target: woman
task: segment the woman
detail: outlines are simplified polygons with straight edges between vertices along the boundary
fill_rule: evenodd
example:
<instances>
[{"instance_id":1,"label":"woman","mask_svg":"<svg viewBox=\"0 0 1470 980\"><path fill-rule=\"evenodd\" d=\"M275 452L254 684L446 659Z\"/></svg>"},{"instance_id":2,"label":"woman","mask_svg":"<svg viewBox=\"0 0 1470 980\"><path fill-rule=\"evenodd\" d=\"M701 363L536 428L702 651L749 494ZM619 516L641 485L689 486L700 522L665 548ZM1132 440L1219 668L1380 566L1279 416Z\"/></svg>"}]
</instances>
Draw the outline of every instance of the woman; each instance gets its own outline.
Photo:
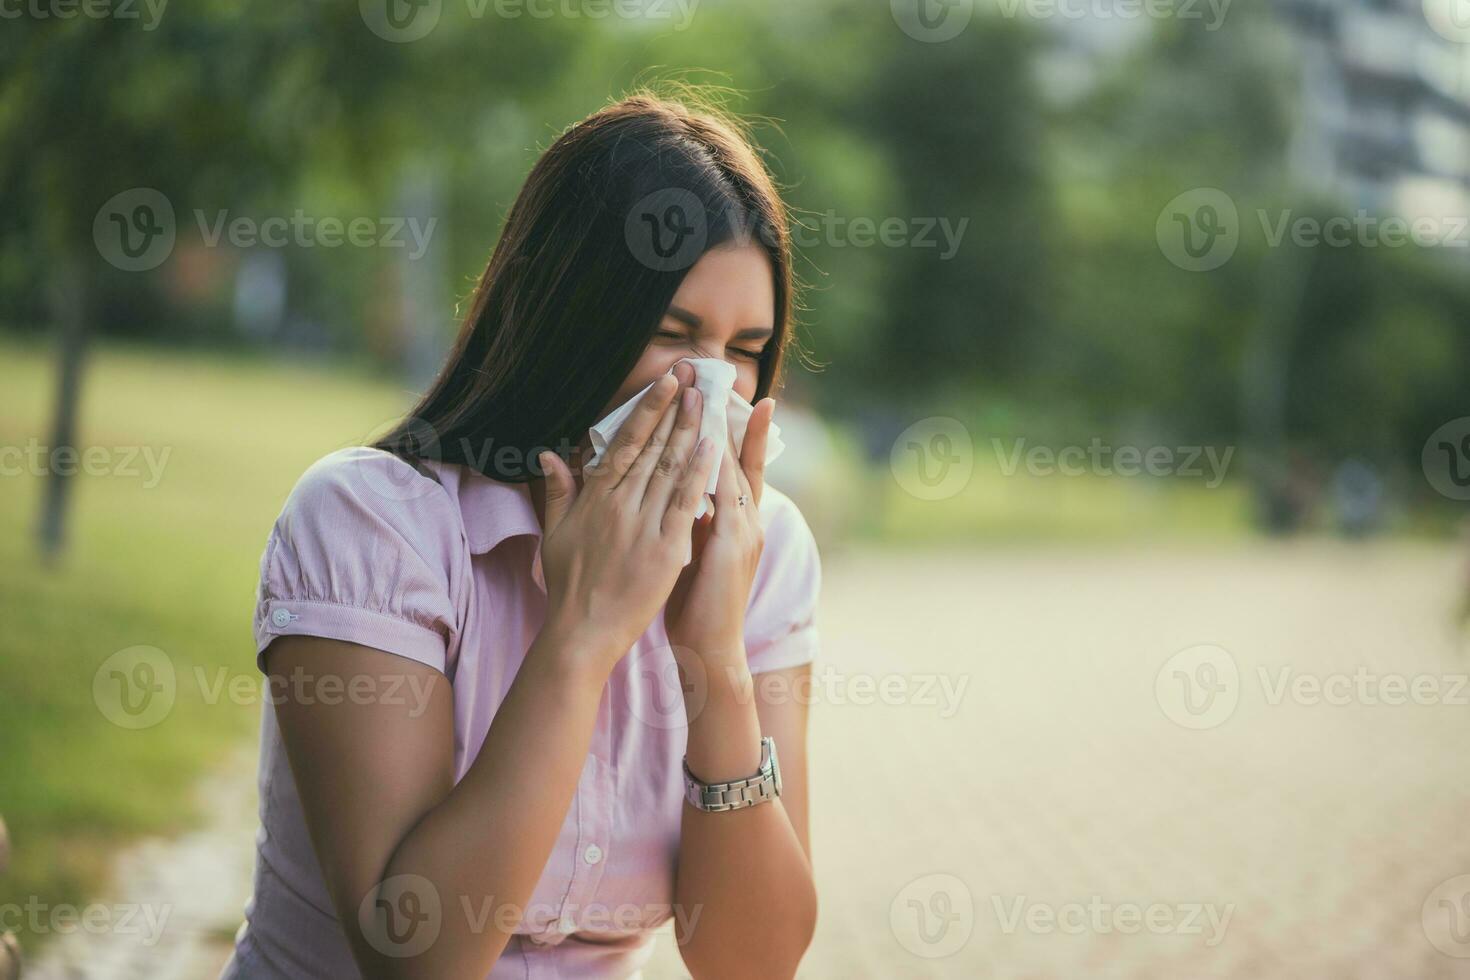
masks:
<instances>
[{"instance_id":1,"label":"woman","mask_svg":"<svg viewBox=\"0 0 1470 980\"><path fill-rule=\"evenodd\" d=\"M269 679L261 752L261 823L254 892L226 977L620 977L636 975L651 949L651 930L673 917L683 962L694 977L791 977L814 931L816 901L809 858L804 698L817 641L813 616L821 574L813 538L792 502L763 484L762 464L792 309L792 275L784 205L742 131L717 113L641 94L598 112L564 133L538 161L512 209L451 356L411 416L375 446L339 450L311 466L291 494L265 546L255 624L259 665ZM702 407L687 357L732 363L735 393L755 404L740 452L697 436ZM589 467L588 427L651 384L605 456ZM694 517L716 466L713 516Z\"/></svg>"}]
</instances>

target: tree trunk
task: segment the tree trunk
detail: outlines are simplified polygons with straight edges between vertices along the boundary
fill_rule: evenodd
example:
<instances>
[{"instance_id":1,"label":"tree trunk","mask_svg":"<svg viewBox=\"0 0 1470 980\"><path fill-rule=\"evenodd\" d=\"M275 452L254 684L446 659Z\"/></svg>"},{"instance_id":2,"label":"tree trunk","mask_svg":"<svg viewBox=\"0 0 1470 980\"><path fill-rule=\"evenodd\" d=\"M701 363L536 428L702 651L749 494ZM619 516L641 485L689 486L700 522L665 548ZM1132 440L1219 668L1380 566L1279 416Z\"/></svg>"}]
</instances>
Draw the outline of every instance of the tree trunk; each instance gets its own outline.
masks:
<instances>
[{"instance_id":1,"label":"tree trunk","mask_svg":"<svg viewBox=\"0 0 1470 980\"><path fill-rule=\"evenodd\" d=\"M79 457L75 446L77 419L87 342L87 310L85 282L74 259L69 257L56 265L51 306L58 336L58 372L51 437L46 450L47 463L38 535L42 560L49 565L58 561L65 544L67 505ZM57 466L57 453L64 450L69 454L68 465Z\"/></svg>"}]
</instances>

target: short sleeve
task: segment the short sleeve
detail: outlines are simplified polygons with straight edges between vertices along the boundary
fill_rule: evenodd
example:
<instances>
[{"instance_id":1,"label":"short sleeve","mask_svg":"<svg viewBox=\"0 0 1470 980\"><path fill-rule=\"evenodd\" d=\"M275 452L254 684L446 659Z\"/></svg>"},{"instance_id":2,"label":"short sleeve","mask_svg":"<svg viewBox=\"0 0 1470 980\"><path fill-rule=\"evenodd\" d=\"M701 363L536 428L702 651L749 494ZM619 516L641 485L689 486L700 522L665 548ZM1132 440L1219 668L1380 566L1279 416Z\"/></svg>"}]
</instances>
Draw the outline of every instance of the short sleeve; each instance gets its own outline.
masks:
<instances>
[{"instance_id":1,"label":"short sleeve","mask_svg":"<svg viewBox=\"0 0 1470 980\"><path fill-rule=\"evenodd\" d=\"M746 616L745 637L748 664L752 675L813 662L818 651L817 608L821 585L821 564L816 542L802 514L791 499L773 488L766 487L761 502L765 542Z\"/></svg>"},{"instance_id":2,"label":"short sleeve","mask_svg":"<svg viewBox=\"0 0 1470 980\"><path fill-rule=\"evenodd\" d=\"M268 538L262 558L253 626L258 668L265 670L265 651L276 636L309 635L355 643L402 656L444 672L458 629L456 590L463 537L454 502L437 482L391 454L361 446L332 453L313 464L293 488Z\"/></svg>"}]
</instances>

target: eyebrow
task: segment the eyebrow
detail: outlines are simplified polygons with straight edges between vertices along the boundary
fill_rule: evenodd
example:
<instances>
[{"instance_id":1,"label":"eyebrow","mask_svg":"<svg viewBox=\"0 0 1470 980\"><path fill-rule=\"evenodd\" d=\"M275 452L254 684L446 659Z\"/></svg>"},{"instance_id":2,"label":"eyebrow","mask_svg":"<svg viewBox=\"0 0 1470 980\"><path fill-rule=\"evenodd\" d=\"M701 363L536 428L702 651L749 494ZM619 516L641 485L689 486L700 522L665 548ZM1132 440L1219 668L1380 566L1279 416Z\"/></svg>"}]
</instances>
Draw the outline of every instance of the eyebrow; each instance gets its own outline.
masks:
<instances>
[{"instance_id":1,"label":"eyebrow","mask_svg":"<svg viewBox=\"0 0 1470 980\"><path fill-rule=\"evenodd\" d=\"M682 322L692 330L698 331L703 325L703 319L690 311L676 305L670 305L667 311L667 315ZM769 326L744 328L736 332L733 339L740 340L762 340L770 338L774 332L773 328Z\"/></svg>"}]
</instances>

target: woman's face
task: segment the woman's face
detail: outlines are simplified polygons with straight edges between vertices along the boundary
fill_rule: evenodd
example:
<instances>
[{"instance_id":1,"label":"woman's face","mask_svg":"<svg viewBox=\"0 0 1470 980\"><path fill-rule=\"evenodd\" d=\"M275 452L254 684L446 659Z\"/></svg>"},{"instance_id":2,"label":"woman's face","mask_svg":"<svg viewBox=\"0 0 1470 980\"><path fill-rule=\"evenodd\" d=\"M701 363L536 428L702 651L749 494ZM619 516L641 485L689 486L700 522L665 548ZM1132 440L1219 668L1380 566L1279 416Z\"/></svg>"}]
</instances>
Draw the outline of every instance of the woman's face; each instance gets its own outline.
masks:
<instances>
[{"instance_id":1,"label":"woman's face","mask_svg":"<svg viewBox=\"0 0 1470 980\"><path fill-rule=\"evenodd\" d=\"M773 269L765 250L754 244L723 246L704 253L685 276L648 347L602 414L608 413L667 372L682 358L706 357L724 359L736 367L735 391L750 402L758 384L760 359L772 339L774 302Z\"/></svg>"}]
</instances>

